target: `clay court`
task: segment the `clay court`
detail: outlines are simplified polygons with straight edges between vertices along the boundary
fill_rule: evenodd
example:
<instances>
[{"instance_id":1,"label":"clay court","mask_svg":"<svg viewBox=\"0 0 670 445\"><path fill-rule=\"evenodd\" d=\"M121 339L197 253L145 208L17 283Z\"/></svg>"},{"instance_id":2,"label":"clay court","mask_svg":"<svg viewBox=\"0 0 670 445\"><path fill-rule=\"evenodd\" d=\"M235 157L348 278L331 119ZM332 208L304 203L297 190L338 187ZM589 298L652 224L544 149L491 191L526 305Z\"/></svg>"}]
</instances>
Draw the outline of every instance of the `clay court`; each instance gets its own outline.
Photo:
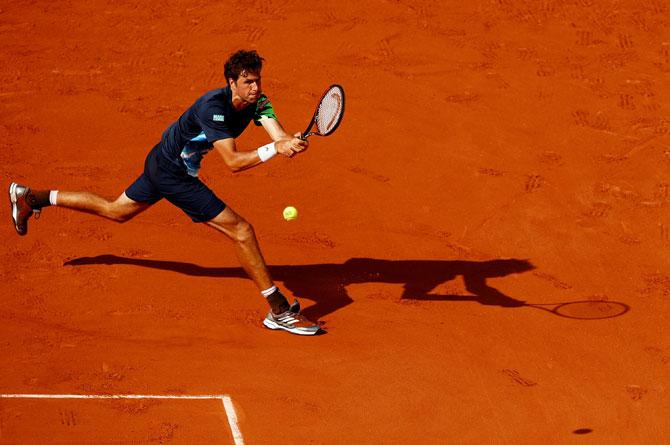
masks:
<instances>
[{"instance_id":1,"label":"clay court","mask_svg":"<svg viewBox=\"0 0 670 445\"><path fill-rule=\"evenodd\" d=\"M233 2L199 1L5 1L0 4L0 174L5 188L13 181L38 189L88 190L110 198L118 196L141 172L145 156L167 127L204 92L225 85L223 62L237 48L257 49L265 58L263 85L287 131L303 131L324 88L341 83L348 94L344 122L332 136L311 138L310 150L291 159L279 157L247 172L231 173L216 152L204 159L202 178L228 204L253 224L273 277L289 298L300 298L304 314L321 323L326 334L306 338L263 328L267 305L239 265L229 240L163 201L124 225L60 208L46 208L22 238L13 229L7 200L1 227L0 296L0 444L449 444L656 444L670 441L670 337L665 333L670 314L670 6L662 0L539 0L312 2L302 0ZM266 132L251 125L237 143L248 151L268 142ZM290 204L300 209L297 221L284 222L281 210Z\"/></svg>"}]
</instances>

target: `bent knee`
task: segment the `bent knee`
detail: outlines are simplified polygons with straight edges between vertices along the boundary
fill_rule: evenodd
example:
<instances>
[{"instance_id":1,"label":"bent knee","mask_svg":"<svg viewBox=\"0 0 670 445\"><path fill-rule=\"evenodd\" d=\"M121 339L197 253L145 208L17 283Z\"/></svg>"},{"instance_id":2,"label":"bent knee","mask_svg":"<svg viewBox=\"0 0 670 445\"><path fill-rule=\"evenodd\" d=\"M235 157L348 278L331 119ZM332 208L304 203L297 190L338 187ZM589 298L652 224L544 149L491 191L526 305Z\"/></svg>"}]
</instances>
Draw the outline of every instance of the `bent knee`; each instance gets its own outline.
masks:
<instances>
[{"instance_id":1,"label":"bent knee","mask_svg":"<svg viewBox=\"0 0 670 445\"><path fill-rule=\"evenodd\" d=\"M118 214L113 217L113 219L114 221L120 223L124 223L128 221L134 217L136 215L132 214Z\"/></svg>"},{"instance_id":2,"label":"bent knee","mask_svg":"<svg viewBox=\"0 0 670 445\"><path fill-rule=\"evenodd\" d=\"M107 207L105 216L110 219L114 221L119 223L123 223L128 221L134 217L139 211L138 209L134 208L134 206L130 206L113 202Z\"/></svg>"},{"instance_id":3,"label":"bent knee","mask_svg":"<svg viewBox=\"0 0 670 445\"><path fill-rule=\"evenodd\" d=\"M134 214L116 210L110 210L112 211L108 211L106 216L113 221L119 223L123 223L128 221L133 218Z\"/></svg>"},{"instance_id":4,"label":"bent knee","mask_svg":"<svg viewBox=\"0 0 670 445\"><path fill-rule=\"evenodd\" d=\"M235 229L234 238L236 241L244 243L254 238L255 236L253 226L246 220L242 219L236 224Z\"/></svg>"}]
</instances>

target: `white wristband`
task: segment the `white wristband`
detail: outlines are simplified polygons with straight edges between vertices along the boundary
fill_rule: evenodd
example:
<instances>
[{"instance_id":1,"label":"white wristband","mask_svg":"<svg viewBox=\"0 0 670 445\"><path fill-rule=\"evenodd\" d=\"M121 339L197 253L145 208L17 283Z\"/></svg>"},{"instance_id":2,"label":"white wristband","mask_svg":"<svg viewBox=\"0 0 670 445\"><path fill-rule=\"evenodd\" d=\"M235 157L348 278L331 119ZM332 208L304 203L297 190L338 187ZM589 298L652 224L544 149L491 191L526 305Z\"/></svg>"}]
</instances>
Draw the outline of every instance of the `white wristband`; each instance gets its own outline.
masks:
<instances>
[{"instance_id":1,"label":"white wristband","mask_svg":"<svg viewBox=\"0 0 670 445\"><path fill-rule=\"evenodd\" d=\"M49 194L49 200L51 205L56 206L57 206L57 202L58 190L51 190Z\"/></svg>"},{"instance_id":2,"label":"white wristband","mask_svg":"<svg viewBox=\"0 0 670 445\"><path fill-rule=\"evenodd\" d=\"M278 153L275 147L275 143L271 142L258 148L257 153L261 161L265 162L270 159Z\"/></svg>"}]
</instances>

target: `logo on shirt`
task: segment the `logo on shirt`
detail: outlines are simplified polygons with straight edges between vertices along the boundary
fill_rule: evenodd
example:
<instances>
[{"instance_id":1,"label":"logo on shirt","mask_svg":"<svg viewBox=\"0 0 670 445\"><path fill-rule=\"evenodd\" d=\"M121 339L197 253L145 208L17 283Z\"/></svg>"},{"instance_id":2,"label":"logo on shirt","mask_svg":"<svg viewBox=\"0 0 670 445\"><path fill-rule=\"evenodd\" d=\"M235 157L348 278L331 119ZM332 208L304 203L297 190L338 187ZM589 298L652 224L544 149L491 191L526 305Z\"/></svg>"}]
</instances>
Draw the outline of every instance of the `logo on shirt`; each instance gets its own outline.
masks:
<instances>
[{"instance_id":1,"label":"logo on shirt","mask_svg":"<svg viewBox=\"0 0 670 445\"><path fill-rule=\"evenodd\" d=\"M212 119L214 120L212 121L223 122L225 118L224 115L218 114L214 114Z\"/></svg>"}]
</instances>

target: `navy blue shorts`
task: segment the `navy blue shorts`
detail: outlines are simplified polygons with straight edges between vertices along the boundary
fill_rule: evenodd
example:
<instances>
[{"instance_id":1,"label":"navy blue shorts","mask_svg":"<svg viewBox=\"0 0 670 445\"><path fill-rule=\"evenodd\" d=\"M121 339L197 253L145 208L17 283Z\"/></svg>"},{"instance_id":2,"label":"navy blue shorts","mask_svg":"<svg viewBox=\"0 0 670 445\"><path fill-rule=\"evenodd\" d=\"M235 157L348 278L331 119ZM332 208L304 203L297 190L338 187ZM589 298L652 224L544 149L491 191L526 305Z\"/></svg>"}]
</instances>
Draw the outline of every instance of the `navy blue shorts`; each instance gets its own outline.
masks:
<instances>
[{"instance_id":1,"label":"navy blue shorts","mask_svg":"<svg viewBox=\"0 0 670 445\"><path fill-rule=\"evenodd\" d=\"M195 222L207 222L214 218L226 208L226 204L222 201L201 181L197 178L187 174L185 167L172 163L161 153L160 146L156 145L150 152L145 161L144 171L133 184L129 186L125 192L128 197L134 201L139 202L153 204L164 198L185 212Z\"/></svg>"}]
</instances>

